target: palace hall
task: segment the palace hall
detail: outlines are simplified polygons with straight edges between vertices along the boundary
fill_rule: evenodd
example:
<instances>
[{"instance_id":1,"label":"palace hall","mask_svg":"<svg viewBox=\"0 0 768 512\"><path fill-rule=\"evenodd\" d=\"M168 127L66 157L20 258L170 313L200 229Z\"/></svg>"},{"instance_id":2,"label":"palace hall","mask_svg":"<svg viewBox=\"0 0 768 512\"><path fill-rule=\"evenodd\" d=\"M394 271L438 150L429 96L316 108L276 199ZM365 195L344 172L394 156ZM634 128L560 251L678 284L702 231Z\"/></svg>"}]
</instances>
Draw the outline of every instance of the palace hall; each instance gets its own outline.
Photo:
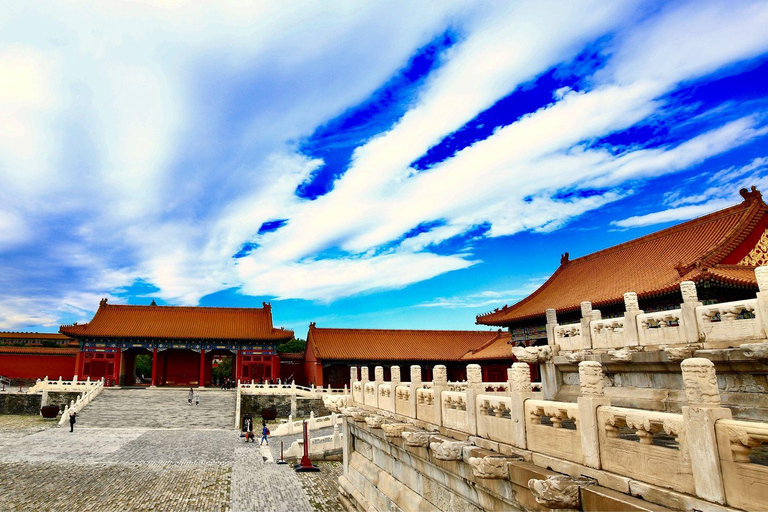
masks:
<instances>
[{"instance_id":1,"label":"palace hall","mask_svg":"<svg viewBox=\"0 0 768 512\"><path fill-rule=\"evenodd\" d=\"M590 301L593 307L598 308L605 319L624 315L624 292L636 292L641 310L651 312L680 308L681 299L680 282L687 281L695 282L699 298L704 305L753 298L758 289L755 273L756 266L768 264L768 208L759 191L754 187L740 190L743 201L733 206L573 260L565 252L556 271L540 288L516 304L499 308L476 317L476 324L508 328L514 342L522 341L527 344L546 344L546 310L553 310L561 324L578 322L581 316L580 301Z\"/></svg>"},{"instance_id":2,"label":"palace hall","mask_svg":"<svg viewBox=\"0 0 768 512\"><path fill-rule=\"evenodd\" d=\"M212 384L212 366L228 358L232 361L231 379L255 380L280 379L280 361L275 347L293 338L293 331L273 327L271 307L267 302L260 308L183 307L153 305L146 306L109 304L103 298L93 319L88 323L61 326L60 332L78 341L80 348L75 365L75 373L79 378L104 379L110 385L132 385L136 383L136 358L141 354L149 354L152 358L151 386L204 386Z\"/></svg>"}]
</instances>

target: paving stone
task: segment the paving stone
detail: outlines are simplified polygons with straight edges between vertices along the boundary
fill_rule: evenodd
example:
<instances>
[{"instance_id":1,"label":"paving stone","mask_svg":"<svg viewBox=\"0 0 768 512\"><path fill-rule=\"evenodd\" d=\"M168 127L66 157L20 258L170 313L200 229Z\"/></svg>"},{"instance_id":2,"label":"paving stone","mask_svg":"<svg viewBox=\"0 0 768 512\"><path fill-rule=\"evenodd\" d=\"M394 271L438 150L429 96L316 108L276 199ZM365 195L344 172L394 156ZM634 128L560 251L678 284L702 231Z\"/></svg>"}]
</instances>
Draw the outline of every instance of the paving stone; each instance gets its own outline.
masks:
<instances>
[{"instance_id":1,"label":"paving stone","mask_svg":"<svg viewBox=\"0 0 768 512\"><path fill-rule=\"evenodd\" d=\"M186 404L186 393L179 390L109 390L87 406L79 418L74 433L34 417L0 417L0 511L31 510L38 512L73 510L80 512L113 511L224 512L341 510L336 497L341 463L322 463L322 473L298 474L288 465L278 465L269 461L279 448L278 438L270 439L270 446L246 443L231 426L234 412L234 392L217 392L201 398L200 410ZM313 436L328 435L326 431L316 431ZM204 401L210 401L210 406L202 410ZM286 448L296 436L289 436ZM209 415L201 419L201 411ZM226 425L220 429L210 425Z\"/></svg>"}]
</instances>

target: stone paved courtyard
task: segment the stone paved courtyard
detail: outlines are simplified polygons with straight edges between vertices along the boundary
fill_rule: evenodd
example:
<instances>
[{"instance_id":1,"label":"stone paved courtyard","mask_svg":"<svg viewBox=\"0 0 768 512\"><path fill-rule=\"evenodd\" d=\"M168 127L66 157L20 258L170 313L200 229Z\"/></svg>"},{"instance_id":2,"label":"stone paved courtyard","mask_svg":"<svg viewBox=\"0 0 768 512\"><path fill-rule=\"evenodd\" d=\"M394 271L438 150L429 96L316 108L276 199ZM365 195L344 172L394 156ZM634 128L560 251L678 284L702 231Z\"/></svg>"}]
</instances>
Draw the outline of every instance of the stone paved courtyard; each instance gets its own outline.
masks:
<instances>
[{"instance_id":1,"label":"stone paved courtyard","mask_svg":"<svg viewBox=\"0 0 768 512\"><path fill-rule=\"evenodd\" d=\"M329 511L341 510L336 495L341 463L322 463L322 473L296 474L290 466L266 462L279 444L277 437L262 451L256 442L245 444L236 430L219 428L203 429L199 423L192 429L170 428L166 429L135 426L120 429L113 420L108 428L92 428L79 420L74 433L34 417L0 416L0 511L168 511L196 512L201 511Z\"/></svg>"}]
</instances>

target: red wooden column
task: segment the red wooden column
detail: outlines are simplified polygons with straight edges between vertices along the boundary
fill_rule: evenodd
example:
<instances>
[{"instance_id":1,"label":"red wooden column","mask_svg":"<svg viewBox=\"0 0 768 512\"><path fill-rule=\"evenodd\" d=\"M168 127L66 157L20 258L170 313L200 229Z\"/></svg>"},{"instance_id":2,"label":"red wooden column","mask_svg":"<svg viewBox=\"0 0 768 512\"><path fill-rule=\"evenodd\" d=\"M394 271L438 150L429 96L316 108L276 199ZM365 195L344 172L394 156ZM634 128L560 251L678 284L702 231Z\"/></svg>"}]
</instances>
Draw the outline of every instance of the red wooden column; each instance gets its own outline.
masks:
<instances>
[{"instance_id":1,"label":"red wooden column","mask_svg":"<svg viewBox=\"0 0 768 512\"><path fill-rule=\"evenodd\" d=\"M275 354L271 356L271 369L272 379L275 383L280 377L280 360L279 355Z\"/></svg>"},{"instance_id":2,"label":"red wooden column","mask_svg":"<svg viewBox=\"0 0 768 512\"><path fill-rule=\"evenodd\" d=\"M201 347L200 357L199 380L198 386L201 388L204 387L205 373L205 349Z\"/></svg>"},{"instance_id":3,"label":"red wooden column","mask_svg":"<svg viewBox=\"0 0 768 512\"><path fill-rule=\"evenodd\" d=\"M243 358L242 351L241 349L238 349L236 356L236 361L235 365L236 369L235 374L235 384L241 379Z\"/></svg>"},{"instance_id":4,"label":"red wooden column","mask_svg":"<svg viewBox=\"0 0 768 512\"><path fill-rule=\"evenodd\" d=\"M156 388L157 384L157 375L159 362L158 359L158 349L154 347L153 352L153 360L152 367L151 386Z\"/></svg>"},{"instance_id":5,"label":"red wooden column","mask_svg":"<svg viewBox=\"0 0 768 512\"><path fill-rule=\"evenodd\" d=\"M74 375L78 375L78 378L85 378L83 375L83 353L81 348L78 352L75 359L75 364Z\"/></svg>"},{"instance_id":6,"label":"red wooden column","mask_svg":"<svg viewBox=\"0 0 768 512\"><path fill-rule=\"evenodd\" d=\"M114 385L120 386L120 371L122 351L118 346L114 359L114 373L113 371Z\"/></svg>"}]
</instances>

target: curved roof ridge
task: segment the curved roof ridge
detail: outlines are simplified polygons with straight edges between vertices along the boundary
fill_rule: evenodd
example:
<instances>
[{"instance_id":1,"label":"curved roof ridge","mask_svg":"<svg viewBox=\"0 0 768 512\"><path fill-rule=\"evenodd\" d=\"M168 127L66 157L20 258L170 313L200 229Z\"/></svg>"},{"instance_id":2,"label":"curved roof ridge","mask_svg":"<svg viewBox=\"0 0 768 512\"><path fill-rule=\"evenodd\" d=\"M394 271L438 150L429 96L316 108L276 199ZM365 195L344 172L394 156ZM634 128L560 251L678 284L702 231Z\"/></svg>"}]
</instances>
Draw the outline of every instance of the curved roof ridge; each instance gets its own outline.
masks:
<instances>
[{"instance_id":1,"label":"curved roof ridge","mask_svg":"<svg viewBox=\"0 0 768 512\"><path fill-rule=\"evenodd\" d=\"M595 305L604 305L621 301L625 292L634 291L643 296L672 291L683 278L696 281L711 278L701 273L707 268L712 268L743 244L768 214L768 208L755 188L751 192L745 189L740 191L744 201L729 207L720 209L702 216L586 255L569 261L564 255L557 270L533 293L512 305L476 316L477 324L497 326L544 315L546 308L555 308L559 313L577 310L581 301L589 300ZM724 279L742 283L755 280L743 274L745 269L734 269L718 276Z\"/></svg>"},{"instance_id":2,"label":"curved roof ridge","mask_svg":"<svg viewBox=\"0 0 768 512\"><path fill-rule=\"evenodd\" d=\"M434 329L390 329L368 328L354 328L332 327L321 327L311 326L310 329L315 330L335 330L358 331L392 332L402 333L405 332L411 332L422 333L426 332L455 333L470 333L487 334L492 333L498 335L498 329L480 330L456 330Z\"/></svg>"},{"instance_id":3,"label":"curved roof ridge","mask_svg":"<svg viewBox=\"0 0 768 512\"><path fill-rule=\"evenodd\" d=\"M714 211L701 217L698 217L640 237L603 249L594 252L569 261L565 264L569 265L590 260L608 253L618 252L620 250L629 248L661 238L705 224L720 218L735 214L743 214L750 209L748 203L745 201L735 205Z\"/></svg>"}]
</instances>

